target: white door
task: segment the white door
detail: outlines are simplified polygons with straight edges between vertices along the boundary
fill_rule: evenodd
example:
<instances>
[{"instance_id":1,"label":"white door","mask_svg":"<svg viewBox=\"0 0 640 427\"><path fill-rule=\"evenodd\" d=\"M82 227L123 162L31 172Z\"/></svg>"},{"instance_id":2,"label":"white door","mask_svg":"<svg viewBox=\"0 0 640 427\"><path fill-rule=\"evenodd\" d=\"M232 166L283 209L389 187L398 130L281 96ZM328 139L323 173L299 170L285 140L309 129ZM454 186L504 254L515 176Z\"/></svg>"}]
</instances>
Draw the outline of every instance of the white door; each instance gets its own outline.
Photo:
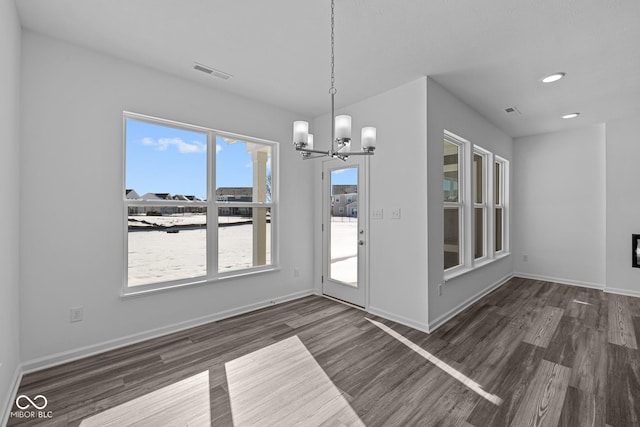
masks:
<instances>
[{"instance_id":1,"label":"white door","mask_svg":"<svg viewBox=\"0 0 640 427\"><path fill-rule=\"evenodd\" d=\"M323 163L323 275L322 282L324 294L365 308L367 280L366 268L367 258L367 223L366 160L365 156L353 156L345 161L339 160L330 160Z\"/></svg>"}]
</instances>

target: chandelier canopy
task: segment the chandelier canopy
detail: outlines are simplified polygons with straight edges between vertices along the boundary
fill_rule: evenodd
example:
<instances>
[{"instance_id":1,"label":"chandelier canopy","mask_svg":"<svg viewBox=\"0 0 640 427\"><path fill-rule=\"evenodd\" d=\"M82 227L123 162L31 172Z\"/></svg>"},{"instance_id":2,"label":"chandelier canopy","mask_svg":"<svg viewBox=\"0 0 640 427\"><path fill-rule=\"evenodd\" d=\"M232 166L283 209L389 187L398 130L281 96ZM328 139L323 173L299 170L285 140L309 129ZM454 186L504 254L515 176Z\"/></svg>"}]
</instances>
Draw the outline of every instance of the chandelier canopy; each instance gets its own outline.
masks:
<instances>
[{"instance_id":1,"label":"chandelier canopy","mask_svg":"<svg viewBox=\"0 0 640 427\"><path fill-rule=\"evenodd\" d=\"M331 116L334 122L331 131L331 145L330 149L326 151L314 149L314 145L313 134L309 134L309 123L305 121L295 121L293 124L293 143L297 151L301 151L303 159L307 159L325 157L338 158L344 161L348 156L359 155L373 155L376 144L376 127L363 127L361 133L361 151L351 151L351 116L347 115L343 115L335 116L335 95L338 91L335 87L335 77L334 68L335 64L334 49L335 8L334 0L331 0L331 86L329 90L331 98Z\"/></svg>"}]
</instances>

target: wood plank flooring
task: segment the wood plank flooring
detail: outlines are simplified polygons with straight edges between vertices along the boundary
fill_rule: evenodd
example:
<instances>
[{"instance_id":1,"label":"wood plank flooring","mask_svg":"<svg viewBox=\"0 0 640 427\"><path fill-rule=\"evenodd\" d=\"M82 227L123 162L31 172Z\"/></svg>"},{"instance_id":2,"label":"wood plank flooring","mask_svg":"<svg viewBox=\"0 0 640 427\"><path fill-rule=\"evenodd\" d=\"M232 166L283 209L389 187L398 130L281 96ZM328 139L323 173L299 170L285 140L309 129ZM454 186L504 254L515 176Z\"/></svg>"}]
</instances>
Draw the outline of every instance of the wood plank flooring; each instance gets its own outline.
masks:
<instances>
[{"instance_id":1,"label":"wood plank flooring","mask_svg":"<svg viewBox=\"0 0 640 427\"><path fill-rule=\"evenodd\" d=\"M640 426L640 299L607 294L600 291L540 281L514 278L429 335L321 297L309 297L140 343L24 376L18 395L47 397L51 418L10 418L9 426L187 425L192 426L296 425L439 426Z\"/></svg>"}]
</instances>

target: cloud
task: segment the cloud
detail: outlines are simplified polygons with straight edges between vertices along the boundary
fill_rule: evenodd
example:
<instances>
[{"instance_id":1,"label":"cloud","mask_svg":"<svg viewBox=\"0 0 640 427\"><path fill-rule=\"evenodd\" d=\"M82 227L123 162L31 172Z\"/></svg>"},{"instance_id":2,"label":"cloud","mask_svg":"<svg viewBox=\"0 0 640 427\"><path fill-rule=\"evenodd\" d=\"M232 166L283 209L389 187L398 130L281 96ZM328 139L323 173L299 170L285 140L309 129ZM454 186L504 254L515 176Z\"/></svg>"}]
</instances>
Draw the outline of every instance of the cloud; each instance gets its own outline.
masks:
<instances>
[{"instance_id":1,"label":"cloud","mask_svg":"<svg viewBox=\"0 0 640 427\"><path fill-rule=\"evenodd\" d=\"M161 138L156 141L152 138L146 137L142 141L143 145L152 147L159 151L166 151L169 147L174 146L176 147L179 153L187 154L192 153L206 153L206 144L198 141L186 142L180 138Z\"/></svg>"},{"instance_id":2,"label":"cloud","mask_svg":"<svg viewBox=\"0 0 640 427\"><path fill-rule=\"evenodd\" d=\"M217 153L223 150L223 148L220 144L216 144L216 153Z\"/></svg>"}]
</instances>

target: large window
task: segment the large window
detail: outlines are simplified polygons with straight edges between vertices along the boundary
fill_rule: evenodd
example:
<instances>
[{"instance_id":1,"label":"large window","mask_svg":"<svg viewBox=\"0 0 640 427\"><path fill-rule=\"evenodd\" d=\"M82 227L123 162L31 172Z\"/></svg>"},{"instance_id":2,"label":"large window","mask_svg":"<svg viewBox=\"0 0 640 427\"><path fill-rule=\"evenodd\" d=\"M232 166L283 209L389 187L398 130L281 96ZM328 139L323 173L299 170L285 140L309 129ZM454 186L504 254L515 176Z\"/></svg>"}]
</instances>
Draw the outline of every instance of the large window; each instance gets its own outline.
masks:
<instances>
[{"instance_id":1,"label":"large window","mask_svg":"<svg viewBox=\"0 0 640 427\"><path fill-rule=\"evenodd\" d=\"M451 276L491 261L507 252L507 193L506 188L508 168L508 161L449 132L444 133L443 160L444 257L445 276Z\"/></svg>"},{"instance_id":2,"label":"large window","mask_svg":"<svg viewBox=\"0 0 640 427\"><path fill-rule=\"evenodd\" d=\"M277 146L273 142L244 137L204 128L128 113L124 113L125 165L125 184L124 199L127 225L126 240L126 289L131 292L203 282L244 273L272 269L276 261L274 229L276 210L275 162Z\"/></svg>"}]
</instances>

